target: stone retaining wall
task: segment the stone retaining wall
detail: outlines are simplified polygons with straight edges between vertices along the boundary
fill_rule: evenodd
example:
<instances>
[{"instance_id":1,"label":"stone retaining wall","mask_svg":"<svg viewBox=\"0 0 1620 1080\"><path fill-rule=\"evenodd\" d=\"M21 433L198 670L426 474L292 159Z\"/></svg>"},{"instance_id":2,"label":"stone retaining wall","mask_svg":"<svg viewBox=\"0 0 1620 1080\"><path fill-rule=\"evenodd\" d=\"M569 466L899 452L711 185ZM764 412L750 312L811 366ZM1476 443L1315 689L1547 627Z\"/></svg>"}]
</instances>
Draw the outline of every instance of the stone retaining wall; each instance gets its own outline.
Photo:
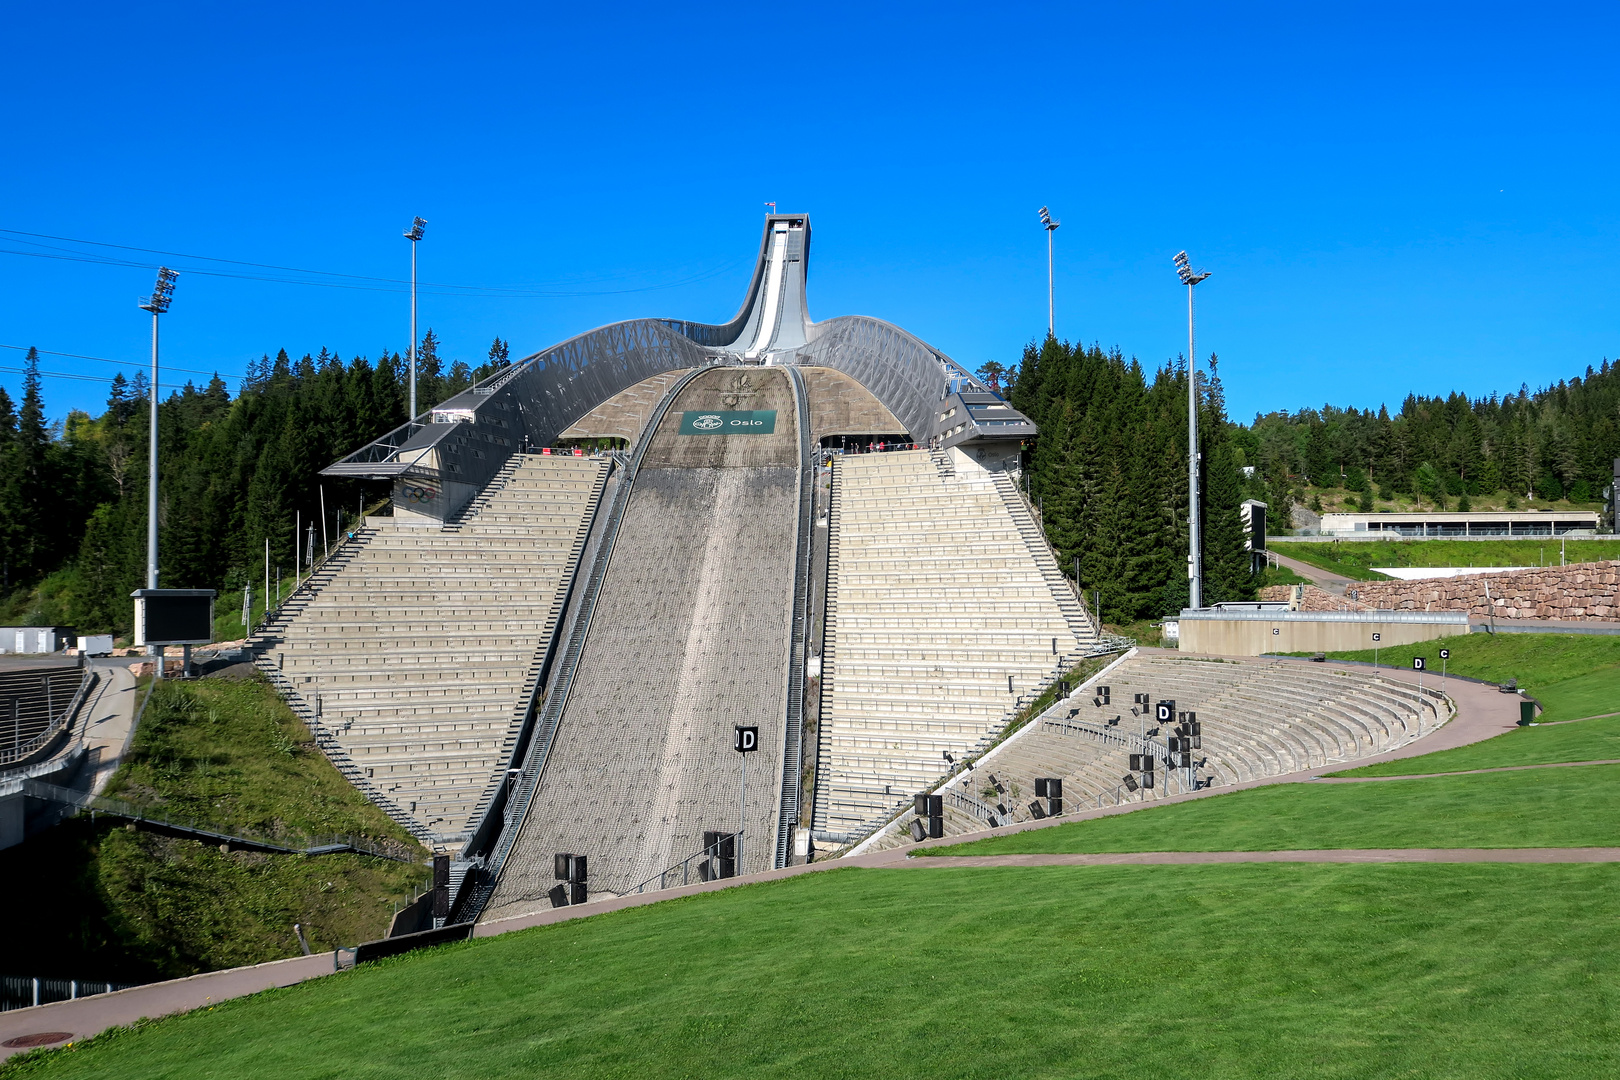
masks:
<instances>
[{"instance_id":1,"label":"stone retaining wall","mask_svg":"<svg viewBox=\"0 0 1620 1080\"><path fill-rule=\"evenodd\" d=\"M1348 589L1358 603L1340 599L1307 585L1305 610L1339 610L1346 607L1403 610L1464 610L1483 618L1493 611L1497 619L1620 619L1620 559L1556 567L1536 568L1517 572L1410 581L1355 582ZM1276 586L1264 590L1264 599L1288 599L1288 586ZM1317 606L1316 592L1337 603L1333 606ZM1489 606L1485 595L1488 583L1491 601Z\"/></svg>"}]
</instances>

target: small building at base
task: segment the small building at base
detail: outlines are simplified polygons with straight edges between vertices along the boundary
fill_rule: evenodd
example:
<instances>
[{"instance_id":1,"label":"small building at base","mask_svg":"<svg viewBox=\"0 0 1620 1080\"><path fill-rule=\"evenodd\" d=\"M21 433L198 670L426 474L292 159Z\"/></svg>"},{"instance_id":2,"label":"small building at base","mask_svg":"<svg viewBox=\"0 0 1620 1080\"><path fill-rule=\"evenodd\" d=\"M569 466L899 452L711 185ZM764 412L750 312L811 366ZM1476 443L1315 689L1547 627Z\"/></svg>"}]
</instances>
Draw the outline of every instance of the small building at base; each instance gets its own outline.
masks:
<instances>
[{"instance_id":1,"label":"small building at base","mask_svg":"<svg viewBox=\"0 0 1620 1080\"><path fill-rule=\"evenodd\" d=\"M1218 608L1182 610L1178 619L1178 646L1181 651L1216 655L1255 656L1270 653L1354 651L1408 644L1469 633L1468 612L1458 611L1417 612L1384 610L1315 612L1288 610L1286 605L1262 606L1228 605Z\"/></svg>"}]
</instances>

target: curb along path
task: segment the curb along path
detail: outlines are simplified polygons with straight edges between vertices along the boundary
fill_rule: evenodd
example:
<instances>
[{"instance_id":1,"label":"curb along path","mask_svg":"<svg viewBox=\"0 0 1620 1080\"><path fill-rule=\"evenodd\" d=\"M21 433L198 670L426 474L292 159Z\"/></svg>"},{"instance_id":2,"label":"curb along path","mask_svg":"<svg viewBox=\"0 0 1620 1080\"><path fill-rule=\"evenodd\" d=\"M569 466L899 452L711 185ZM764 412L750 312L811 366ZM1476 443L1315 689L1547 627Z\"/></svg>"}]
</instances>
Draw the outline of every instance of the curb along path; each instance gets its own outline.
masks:
<instances>
[{"instance_id":1,"label":"curb along path","mask_svg":"<svg viewBox=\"0 0 1620 1080\"><path fill-rule=\"evenodd\" d=\"M1083 853L1061 854L1023 854L992 856L938 856L908 859L904 865L911 867L975 868L1073 866L1237 864L1248 863L1340 863L1357 864L1422 863L1620 863L1620 847L1593 848L1455 849L1338 849L1273 851Z\"/></svg>"}]
</instances>

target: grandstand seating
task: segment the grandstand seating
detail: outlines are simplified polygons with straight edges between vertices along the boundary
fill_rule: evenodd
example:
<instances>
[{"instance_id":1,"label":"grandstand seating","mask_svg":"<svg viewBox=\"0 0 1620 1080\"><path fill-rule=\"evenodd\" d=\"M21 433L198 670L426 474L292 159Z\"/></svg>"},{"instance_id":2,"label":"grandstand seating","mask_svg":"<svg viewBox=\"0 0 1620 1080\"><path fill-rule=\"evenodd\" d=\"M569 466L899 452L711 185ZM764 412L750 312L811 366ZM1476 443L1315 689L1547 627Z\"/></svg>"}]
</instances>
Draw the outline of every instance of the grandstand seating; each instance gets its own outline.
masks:
<instances>
[{"instance_id":1,"label":"grandstand seating","mask_svg":"<svg viewBox=\"0 0 1620 1080\"><path fill-rule=\"evenodd\" d=\"M518 454L466 513L444 529L373 518L314 584L283 607L254 640L258 663L281 687L346 775L417 834L444 846L465 835L511 752L563 606L610 464L605 458L554 457Z\"/></svg>"},{"instance_id":2,"label":"grandstand seating","mask_svg":"<svg viewBox=\"0 0 1620 1080\"><path fill-rule=\"evenodd\" d=\"M84 670L75 665L0 669L0 769L18 763L20 747L26 752L38 748L39 738L50 729L53 718L59 719L73 701L85 676Z\"/></svg>"},{"instance_id":3,"label":"grandstand seating","mask_svg":"<svg viewBox=\"0 0 1620 1080\"><path fill-rule=\"evenodd\" d=\"M815 824L822 834L852 835L880 820L903 800L935 782L948 767L943 755L962 756L987 743L1021 703L1097 644L1097 631L1067 583L1009 477L986 471L960 450L935 455L923 450L841 457L834 460Z\"/></svg>"},{"instance_id":4,"label":"grandstand seating","mask_svg":"<svg viewBox=\"0 0 1620 1080\"><path fill-rule=\"evenodd\" d=\"M1155 725L1130 714L1134 693L1148 693L1154 701L1174 699L1177 712L1196 711L1203 744L1194 754L1200 786L1237 783L1368 758L1404 745L1434 729L1445 714L1438 692L1353 669L1279 661L1133 656L1094 681L1110 686L1112 704L1100 708L1088 687L1052 707L950 784L949 789L987 806L990 816L959 815L947 821L947 835L1030 819L1035 777L1062 777L1066 810L1079 810L1129 800L1152 800L1187 791L1184 771L1165 768L1167 729L1144 738ZM1154 789L1129 794L1122 785L1130 753L1153 752L1159 765ZM905 821L871 846L878 849L906 842Z\"/></svg>"}]
</instances>

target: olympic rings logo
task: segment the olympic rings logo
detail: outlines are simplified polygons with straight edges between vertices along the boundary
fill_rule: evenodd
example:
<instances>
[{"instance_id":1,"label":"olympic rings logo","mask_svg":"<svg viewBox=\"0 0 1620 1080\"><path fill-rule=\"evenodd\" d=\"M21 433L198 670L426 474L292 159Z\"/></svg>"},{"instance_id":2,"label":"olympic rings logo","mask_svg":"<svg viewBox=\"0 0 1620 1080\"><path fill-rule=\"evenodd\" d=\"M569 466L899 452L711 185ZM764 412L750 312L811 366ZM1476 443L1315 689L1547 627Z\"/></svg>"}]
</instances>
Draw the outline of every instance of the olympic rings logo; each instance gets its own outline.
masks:
<instances>
[{"instance_id":1,"label":"olympic rings logo","mask_svg":"<svg viewBox=\"0 0 1620 1080\"><path fill-rule=\"evenodd\" d=\"M437 496L437 492L424 487L409 485L404 485L401 492L409 502L424 503L433 501Z\"/></svg>"}]
</instances>

